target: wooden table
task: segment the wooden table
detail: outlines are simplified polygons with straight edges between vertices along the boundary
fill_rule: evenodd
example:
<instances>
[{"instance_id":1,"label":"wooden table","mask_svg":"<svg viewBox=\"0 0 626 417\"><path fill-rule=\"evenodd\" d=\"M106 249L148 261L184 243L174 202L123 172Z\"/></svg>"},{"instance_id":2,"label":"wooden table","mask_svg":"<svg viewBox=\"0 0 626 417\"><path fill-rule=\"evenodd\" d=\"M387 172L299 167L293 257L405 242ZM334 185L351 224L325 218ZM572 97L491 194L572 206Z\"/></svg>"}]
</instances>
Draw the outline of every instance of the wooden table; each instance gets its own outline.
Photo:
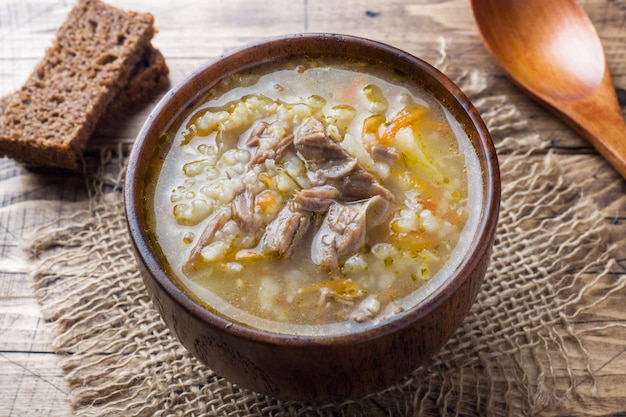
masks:
<instances>
[{"instance_id":1,"label":"wooden table","mask_svg":"<svg viewBox=\"0 0 626 417\"><path fill-rule=\"evenodd\" d=\"M485 71L495 91L509 96L525 117L532 121L535 130L550 141L550 147L572 181L593 180L585 182L583 192L600 207L609 227L609 241L620 245L626 235L626 183L579 137L522 94L503 74L484 49L474 28L467 0L424 0L408 2L389 0L270 0L259 2L252 0L209 1L193 0L177 1L159 0L113 0L109 2L125 8L154 13L159 31L153 42L164 54L171 70L171 80L175 83L201 63L229 49L260 38L295 32L337 32L364 36L400 47L433 63L438 60L440 42L445 39L448 53L456 64ZM29 266L20 248L22 239L38 227L85 204L85 183L78 177L60 173L43 175L26 169L5 157L0 163L0 416L71 416L61 369L51 348L49 329L42 317L28 277ZM65 0L1 0L0 5L0 96L18 88L32 70L74 2ZM617 86L626 87L626 0L580 0L602 37ZM596 347L593 365L598 372L598 396L609 404L613 413L626 413L626 341L617 339ZM114 125L99 131L91 141L90 148L94 149L103 141L131 142L149 110L148 106L122 125ZM595 318L606 323L625 322L624 311L602 311L602 316ZM617 250L618 269L625 270L626 248L622 244ZM591 414L599 410L564 410L562 414ZM541 153L532 158L543 158Z\"/></svg>"}]
</instances>

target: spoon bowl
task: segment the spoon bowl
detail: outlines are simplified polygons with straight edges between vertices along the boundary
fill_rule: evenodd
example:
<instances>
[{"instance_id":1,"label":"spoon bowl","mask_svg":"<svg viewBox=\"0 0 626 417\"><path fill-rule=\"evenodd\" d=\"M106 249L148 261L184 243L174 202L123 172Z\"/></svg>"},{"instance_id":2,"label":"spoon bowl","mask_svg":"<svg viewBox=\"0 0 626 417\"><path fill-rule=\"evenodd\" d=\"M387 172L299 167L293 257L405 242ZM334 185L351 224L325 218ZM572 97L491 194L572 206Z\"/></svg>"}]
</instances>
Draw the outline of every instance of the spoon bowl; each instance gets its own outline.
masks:
<instances>
[{"instance_id":1,"label":"spoon bowl","mask_svg":"<svg viewBox=\"0 0 626 417\"><path fill-rule=\"evenodd\" d=\"M592 22L575 0L555 0L548 2L544 0L470 0L475 22L483 42L498 63L519 86L590 142L622 176L626 179L626 128L616 94L612 78L602 45Z\"/></svg>"}]
</instances>

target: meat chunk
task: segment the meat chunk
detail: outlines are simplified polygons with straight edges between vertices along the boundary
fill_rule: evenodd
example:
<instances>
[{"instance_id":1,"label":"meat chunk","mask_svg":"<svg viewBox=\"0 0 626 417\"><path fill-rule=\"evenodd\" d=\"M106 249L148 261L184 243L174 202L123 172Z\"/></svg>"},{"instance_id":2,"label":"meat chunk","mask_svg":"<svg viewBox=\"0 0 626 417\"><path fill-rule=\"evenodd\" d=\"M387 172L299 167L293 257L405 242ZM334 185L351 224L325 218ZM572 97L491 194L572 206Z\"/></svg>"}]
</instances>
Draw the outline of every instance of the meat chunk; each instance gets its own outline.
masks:
<instances>
[{"instance_id":1,"label":"meat chunk","mask_svg":"<svg viewBox=\"0 0 626 417\"><path fill-rule=\"evenodd\" d=\"M329 177L336 177L338 173L352 170L355 165L355 158L348 154L344 149L329 138L326 132L324 125L317 119L309 117L300 125L295 134L294 143L298 152L304 157L311 171L323 170L327 172Z\"/></svg>"},{"instance_id":2,"label":"meat chunk","mask_svg":"<svg viewBox=\"0 0 626 417\"><path fill-rule=\"evenodd\" d=\"M321 227L313 238L311 249L311 256L313 263L329 271L337 271L340 263L345 259L346 255L350 254L360 248L365 244L366 232L366 216L364 212L349 205L345 205L337 203L333 203L330 207Z\"/></svg>"},{"instance_id":3,"label":"meat chunk","mask_svg":"<svg viewBox=\"0 0 626 417\"><path fill-rule=\"evenodd\" d=\"M249 233L253 231L255 226L254 223L254 217L255 197L249 187L245 187L243 191L236 195L231 204L234 219L242 232Z\"/></svg>"},{"instance_id":4,"label":"meat chunk","mask_svg":"<svg viewBox=\"0 0 626 417\"><path fill-rule=\"evenodd\" d=\"M211 215L205 228L191 252L189 257L183 268L184 273L188 273L194 269L201 256L203 249L212 242L216 234L228 221L231 216L230 210L226 209L217 211Z\"/></svg>"},{"instance_id":5,"label":"meat chunk","mask_svg":"<svg viewBox=\"0 0 626 417\"><path fill-rule=\"evenodd\" d=\"M389 200L394 200L393 196L389 190L388 190L379 183L372 174L361 168L354 170L351 174L344 177L339 181L340 183L342 194L346 201L356 201L377 195Z\"/></svg>"},{"instance_id":6,"label":"meat chunk","mask_svg":"<svg viewBox=\"0 0 626 417\"><path fill-rule=\"evenodd\" d=\"M334 187L326 185L302 190L296 193L295 198L295 202L299 210L308 212L325 213L333 202L339 195L339 191Z\"/></svg>"},{"instance_id":7,"label":"meat chunk","mask_svg":"<svg viewBox=\"0 0 626 417\"><path fill-rule=\"evenodd\" d=\"M259 147L248 165L252 166L264 163L268 159L273 159L279 161L293 145L293 135L286 132L277 127L264 122L261 122L255 127L246 143L247 146L254 147Z\"/></svg>"},{"instance_id":8,"label":"meat chunk","mask_svg":"<svg viewBox=\"0 0 626 417\"><path fill-rule=\"evenodd\" d=\"M384 187L378 181L373 175L360 166L355 158L350 155L339 145L333 142L327 135L323 124L315 118L307 118L298 129L295 135L294 142L297 151L306 163L311 175L312 182L316 185L329 185L339 190L341 200L346 202L362 200L377 195L393 201L393 195Z\"/></svg>"},{"instance_id":9,"label":"meat chunk","mask_svg":"<svg viewBox=\"0 0 626 417\"><path fill-rule=\"evenodd\" d=\"M313 263L329 271L336 271L348 257L362 249L366 242L366 231L382 223L388 216L390 209L389 201L379 196L375 196L364 202L355 204L343 204L334 202L330 206L321 226L312 240L311 249L311 258Z\"/></svg>"},{"instance_id":10,"label":"meat chunk","mask_svg":"<svg viewBox=\"0 0 626 417\"><path fill-rule=\"evenodd\" d=\"M371 148L372 157L377 161L385 163L391 165L398 161L400 155L399 154L396 149L386 146L376 145Z\"/></svg>"},{"instance_id":11,"label":"meat chunk","mask_svg":"<svg viewBox=\"0 0 626 417\"><path fill-rule=\"evenodd\" d=\"M334 202L339 193L337 189L329 186L322 186L309 189L304 189L297 192L294 198L286 203L277 216L267 227L261 241L261 249L263 253L281 256L290 256L293 252L300 241L311 225L311 213L325 213Z\"/></svg>"},{"instance_id":12,"label":"meat chunk","mask_svg":"<svg viewBox=\"0 0 626 417\"><path fill-rule=\"evenodd\" d=\"M262 253L280 256L290 256L295 249L298 243L306 232L310 224L310 214L296 209L290 200L283 208L272 222L267 226L261 242Z\"/></svg>"},{"instance_id":13,"label":"meat chunk","mask_svg":"<svg viewBox=\"0 0 626 417\"><path fill-rule=\"evenodd\" d=\"M246 146L251 147L256 147L260 145L260 141L263 134L268 127L268 123L264 122L259 122L254 128L251 132L250 136L246 142Z\"/></svg>"}]
</instances>

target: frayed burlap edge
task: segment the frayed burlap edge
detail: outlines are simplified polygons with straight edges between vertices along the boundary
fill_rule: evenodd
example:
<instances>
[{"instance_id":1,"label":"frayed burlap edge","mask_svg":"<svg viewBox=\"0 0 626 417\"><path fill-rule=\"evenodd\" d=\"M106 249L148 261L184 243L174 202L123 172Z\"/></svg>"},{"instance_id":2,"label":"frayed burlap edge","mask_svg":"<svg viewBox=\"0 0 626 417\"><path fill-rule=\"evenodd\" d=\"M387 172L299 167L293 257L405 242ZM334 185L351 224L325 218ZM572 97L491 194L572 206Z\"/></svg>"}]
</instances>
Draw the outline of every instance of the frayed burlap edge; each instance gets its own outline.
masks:
<instances>
[{"instance_id":1,"label":"frayed burlap edge","mask_svg":"<svg viewBox=\"0 0 626 417\"><path fill-rule=\"evenodd\" d=\"M471 312L451 341L432 359L396 385L357 401L317 404L286 402L243 390L220 377L191 357L166 328L146 295L134 261L124 218L121 188L125 153L122 149L104 151L100 170L91 177L89 207L37 231L28 242L27 252L42 259L32 277L44 317L50 322L55 336L53 346L60 357L70 392L70 400L78 416L98 416L235 415L239 416L348 415L537 415L560 404L565 400L582 401L581 384L594 385L594 373L589 364L589 354L573 323L588 310L623 292L626 280L611 273L613 265L609 248L603 245L603 218L592 202L581 196L581 186L567 182L552 158L530 158L532 152L518 149L541 149L546 141L527 133L526 123L506 97L489 94L485 75L478 72L462 72L455 80L473 100L491 130L503 139L497 141L503 183L502 210L492 261L482 289ZM611 281L612 291L598 295L592 290L600 281ZM437 65L445 71L451 66L444 53ZM566 378L565 390L555 381ZM557 374L556 369L567 369L566 375Z\"/></svg>"}]
</instances>

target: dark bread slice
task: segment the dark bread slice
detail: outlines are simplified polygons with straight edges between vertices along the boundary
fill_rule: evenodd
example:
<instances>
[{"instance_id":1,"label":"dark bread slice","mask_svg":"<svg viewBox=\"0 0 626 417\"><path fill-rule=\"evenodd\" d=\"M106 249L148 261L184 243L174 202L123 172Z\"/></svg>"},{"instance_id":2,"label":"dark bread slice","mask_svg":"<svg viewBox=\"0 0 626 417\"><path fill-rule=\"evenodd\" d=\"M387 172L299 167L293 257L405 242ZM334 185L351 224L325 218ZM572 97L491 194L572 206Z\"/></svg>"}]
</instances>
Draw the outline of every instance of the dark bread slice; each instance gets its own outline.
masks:
<instances>
[{"instance_id":1,"label":"dark bread slice","mask_svg":"<svg viewBox=\"0 0 626 417\"><path fill-rule=\"evenodd\" d=\"M162 91L169 86L169 70L164 57L160 51L149 45L146 52L144 52L140 61L133 70L127 85L110 104L104 117L105 120L110 116L128 107L137 105L149 98L153 97L156 93Z\"/></svg>"},{"instance_id":2,"label":"dark bread slice","mask_svg":"<svg viewBox=\"0 0 626 417\"><path fill-rule=\"evenodd\" d=\"M106 121L113 118L120 112L128 107L135 106L164 90L168 87L170 82L168 77L169 71L164 57L160 51L149 45L147 50L140 61L135 67L131 73L131 77L126 86L110 104L104 116L99 122ZM4 108L12 98L11 95L0 97L0 115Z\"/></svg>"},{"instance_id":3,"label":"dark bread slice","mask_svg":"<svg viewBox=\"0 0 626 417\"><path fill-rule=\"evenodd\" d=\"M72 169L78 168L78 156L99 120L117 95L128 83L129 77L145 52L154 33L153 15L122 10L95 0L80 0L61 27L57 31L55 43L46 53L22 88L8 97L0 117L0 156L9 156L24 163L43 166L55 166Z\"/></svg>"}]
</instances>

